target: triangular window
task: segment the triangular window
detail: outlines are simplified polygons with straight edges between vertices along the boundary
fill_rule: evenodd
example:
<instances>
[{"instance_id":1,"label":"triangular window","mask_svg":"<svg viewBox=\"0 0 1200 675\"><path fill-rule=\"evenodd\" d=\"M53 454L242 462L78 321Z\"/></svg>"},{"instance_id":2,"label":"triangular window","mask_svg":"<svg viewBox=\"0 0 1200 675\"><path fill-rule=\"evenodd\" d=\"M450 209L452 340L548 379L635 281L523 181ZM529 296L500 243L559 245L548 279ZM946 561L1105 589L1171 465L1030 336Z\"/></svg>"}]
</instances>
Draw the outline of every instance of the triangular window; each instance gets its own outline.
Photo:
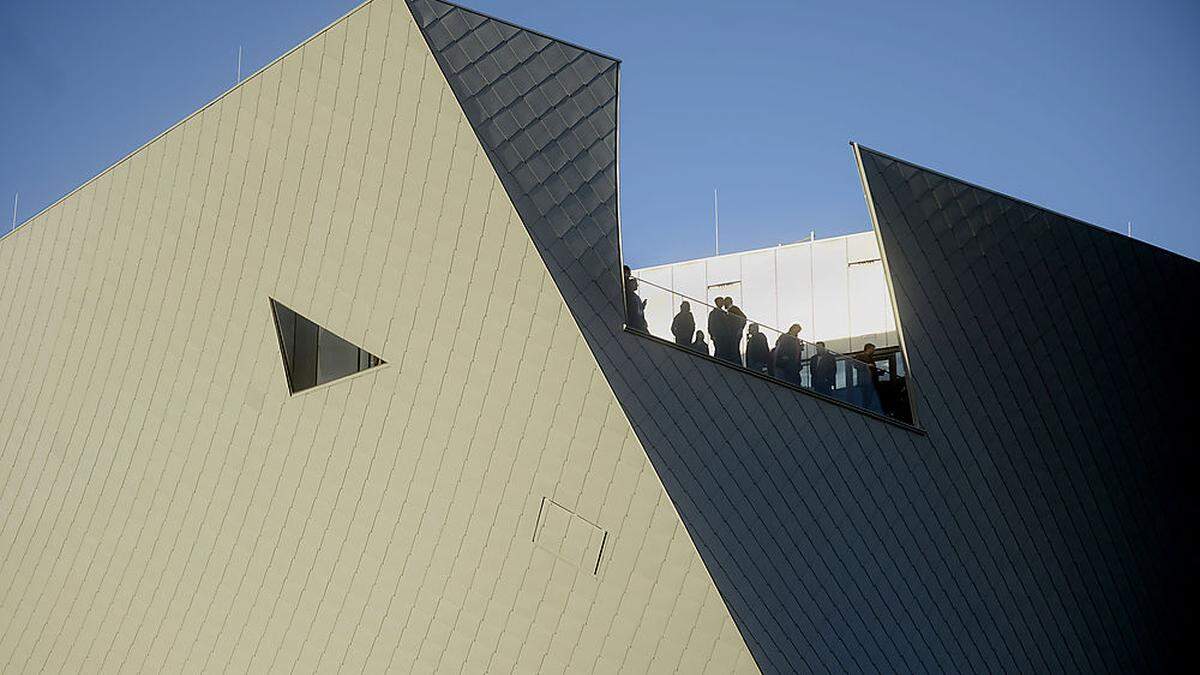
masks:
<instances>
[{"instance_id":1,"label":"triangular window","mask_svg":"<svg viewBox=\"0 0 1200 675\"><path fill-rule=\"evenodd\" d=\"M385 363L382 359L354 345L271 298L271 306L276 326L286 374L290 391L294 394Z\"/></svg>"}]
</instances>

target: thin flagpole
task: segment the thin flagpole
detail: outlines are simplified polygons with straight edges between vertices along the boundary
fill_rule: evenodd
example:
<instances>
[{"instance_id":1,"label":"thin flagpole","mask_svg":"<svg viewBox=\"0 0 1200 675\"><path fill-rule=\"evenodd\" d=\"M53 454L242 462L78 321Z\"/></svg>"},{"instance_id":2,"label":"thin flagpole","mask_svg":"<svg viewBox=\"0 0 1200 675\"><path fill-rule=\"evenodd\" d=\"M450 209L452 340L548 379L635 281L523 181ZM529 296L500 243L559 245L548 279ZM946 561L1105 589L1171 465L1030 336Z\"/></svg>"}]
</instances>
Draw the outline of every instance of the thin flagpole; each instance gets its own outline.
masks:
<instances>
[{"instance_id":1,"label":"thin flagpole","mask_svg":"<svg viewBox=\"0 0 1200 675\"><path fill-rule=\"evenodd\" d=\"M717 188L714 187L714 217L715 239L715 254L720 256L719 249L719 216L718 199Z\"/></svg>"},{"instance_id":2,"label":"thin flagpole","mask_svg":"<svg viewBox=\"0 0 1200 675\"><path fill-rule=\"evenodd\" d=\"M238 51L237 66L237 78L236 83L239 84L242 78L242 46L239 45Z\"/></svg>"},{"instance_id":3,"label":"thin flagpole","mask_svg":"<svg viewBox=\"0 0 1200 675\"><path fill-rule=\"evenodd\" d=\"M810 320L808 328L810 336L815 334L815 234L815 230L810 230L809 244L810 262L809 266L810 274L809 284L810 296Z\"/></svg>"},{"instance_id":4,"label":"thin flagpole","mask_svg":"<svg viewBox=\"0 0 1200 675\"><path fill-rule=\"evenodd\" d=\"M15 229L17 225L17 218L19 198L19 192L16 192L14 196L14 201L12 217L12 229Z\"/></svg>"}]
</instances>

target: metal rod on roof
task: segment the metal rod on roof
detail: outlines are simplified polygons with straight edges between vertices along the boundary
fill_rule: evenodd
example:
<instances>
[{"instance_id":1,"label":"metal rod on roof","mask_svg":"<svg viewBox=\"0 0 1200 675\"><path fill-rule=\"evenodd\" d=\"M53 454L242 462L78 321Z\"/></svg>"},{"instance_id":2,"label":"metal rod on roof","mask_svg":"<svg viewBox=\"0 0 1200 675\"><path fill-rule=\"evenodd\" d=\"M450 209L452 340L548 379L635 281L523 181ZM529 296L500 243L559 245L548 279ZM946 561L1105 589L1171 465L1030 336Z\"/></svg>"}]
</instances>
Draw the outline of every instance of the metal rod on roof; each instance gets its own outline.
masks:
<instances>
[{"instance_id":1,"label":"metal rod on roof","mask_svg":"<svg viewBox=\"0 0 1200 675\"><path fill-rule=\"evenodd\" d=\"M809 250L810 256L809 265L810 277L809 281L810 299L810 320L808 328L810 335L815 335L815 269L815 229L810 230L809 243Z\"/></svg>"},{"instance_id":2,"label":"metal rod on roof","mask_svg":"<svg viewBox=\"0 0 1200 675\"><path fill-rule=\"evenodd\" d=\"M720 255L719 250L719 218L718 197L717 188L714 186L714 217L715 239L715 255Z\"/></svg>"},{"instance_id":3,"label":"metal rod on roof","mask_svg":"<svg viewBox=\"0 0 1200 675\"><path fill-rule=\"evenodd\" d=\"M242 77L242 46L239 45L238 49L237 66L237 78L236 83L240 84Z\"/></svg>"},{"instance_id":4,"label":"metal rod on roof","mask_svg":"<svg viewBox=\"0 0 1200 675\"><path fill-rule=\"evenodd\" d=\"M15 229L17 225L17 218L19 198L19 192L14 193L14 202L12 218L12 229Z\"/></svg>"}]
</instances>

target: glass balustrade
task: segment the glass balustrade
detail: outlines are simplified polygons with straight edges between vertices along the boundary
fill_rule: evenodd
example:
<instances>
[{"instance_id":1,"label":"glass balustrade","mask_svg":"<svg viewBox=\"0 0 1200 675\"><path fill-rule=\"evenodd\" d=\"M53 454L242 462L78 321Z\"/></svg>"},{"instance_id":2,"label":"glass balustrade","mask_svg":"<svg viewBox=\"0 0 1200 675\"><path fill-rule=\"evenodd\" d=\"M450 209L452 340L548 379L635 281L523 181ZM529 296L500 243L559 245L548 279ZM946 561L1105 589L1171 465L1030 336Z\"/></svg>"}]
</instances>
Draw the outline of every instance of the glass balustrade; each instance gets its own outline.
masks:
<instances>
[{"instance_id":1,"label":"glass balustrade","mask_svg":"<svg viewBox=\"0 0 1200 675\"><path fill-rule=\"evenodd\" d=\"M912 417L907 388L907 371L902 352L898 346L869 347L855 354L843 354L827 349L822 342L811 343L804 338L804 328L797 323L782 329L761 323L746 315L729 299L720 307L631 275L626 282L627 328L674 343L680 347L771 379L814 392L844 403L910 424ZM651 302L661 314L664 304L670 307L673 317L669 330L657 325L653 331L645 319L647 307Z\"/></svg>"}]
</instances>

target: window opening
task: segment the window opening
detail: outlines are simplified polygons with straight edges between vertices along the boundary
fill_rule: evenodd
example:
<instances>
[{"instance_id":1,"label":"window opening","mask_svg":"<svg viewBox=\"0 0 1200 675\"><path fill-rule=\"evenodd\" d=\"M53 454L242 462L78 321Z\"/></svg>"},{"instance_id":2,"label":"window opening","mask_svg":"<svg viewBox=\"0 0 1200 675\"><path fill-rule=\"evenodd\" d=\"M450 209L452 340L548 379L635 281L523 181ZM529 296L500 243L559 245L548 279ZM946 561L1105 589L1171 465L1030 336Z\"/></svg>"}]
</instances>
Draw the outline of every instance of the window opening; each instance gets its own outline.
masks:
<instances>
[{"instance_id":1,"label":"window opening","mask_svg":"<svg viewBox=\"0 0 1200 675\"><path fill-rule=\"evenodd\" d=\"M290 392L294 394L383 364L383 360L322 327L271 298L271 306Z\"/></svg>"}]
</instances>

